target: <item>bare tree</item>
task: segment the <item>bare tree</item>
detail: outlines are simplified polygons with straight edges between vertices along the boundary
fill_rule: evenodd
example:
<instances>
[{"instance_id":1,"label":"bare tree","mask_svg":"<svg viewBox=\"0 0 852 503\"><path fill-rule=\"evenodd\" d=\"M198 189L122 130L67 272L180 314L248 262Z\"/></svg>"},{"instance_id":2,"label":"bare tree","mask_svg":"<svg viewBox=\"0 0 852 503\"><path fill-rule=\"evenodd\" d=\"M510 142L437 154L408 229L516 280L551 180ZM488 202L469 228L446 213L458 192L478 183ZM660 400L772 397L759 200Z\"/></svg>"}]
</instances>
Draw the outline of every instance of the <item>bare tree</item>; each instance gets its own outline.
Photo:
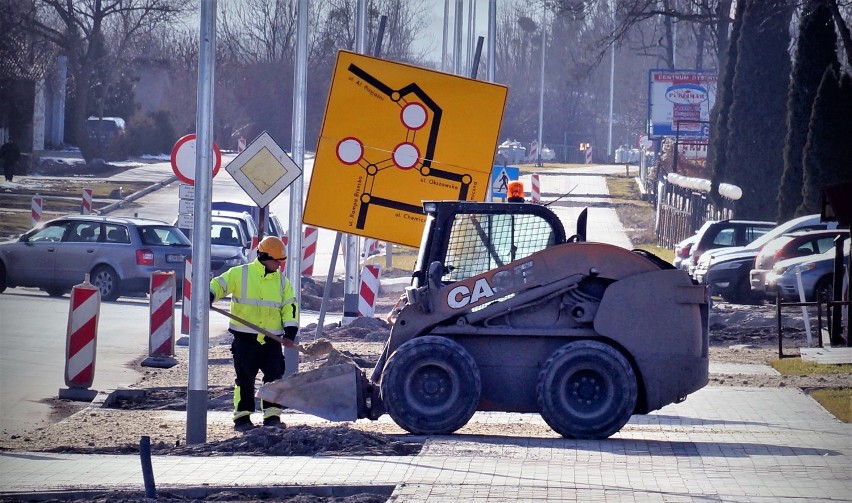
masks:
<instances>
[{"instance_id":1,"label":"bare tree","mask_svg":"<svg viewBox=\"0 0 852 503\"><path fill-rule=\"evenodd\" d=\"M31 27L36 33L55 44L68 58L70 75L73 83L72 93L74 100L71 134L79 142L83 137L83 129L89 108L89 92L96 83L98 74L109 76L111 67L124 56L133 38L152 29L159 24L173 22L186 4L179 0L34 0L35 15ZM110 83L101 81L102 92L107 92Z\"/></svg>"}]
</instances>

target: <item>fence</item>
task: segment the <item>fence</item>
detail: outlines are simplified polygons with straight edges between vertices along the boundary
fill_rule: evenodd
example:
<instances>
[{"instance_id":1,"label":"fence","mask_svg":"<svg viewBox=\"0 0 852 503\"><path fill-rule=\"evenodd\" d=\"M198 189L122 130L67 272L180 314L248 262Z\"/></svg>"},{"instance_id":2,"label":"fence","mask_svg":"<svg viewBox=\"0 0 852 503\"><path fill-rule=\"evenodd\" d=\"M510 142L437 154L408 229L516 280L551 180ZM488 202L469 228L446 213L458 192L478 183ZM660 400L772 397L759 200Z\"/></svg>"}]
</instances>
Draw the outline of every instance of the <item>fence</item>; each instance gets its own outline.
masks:
<instances>
[{"instance_id":1,"label":"fence","mask_svg":"<svg viewBox=\"0 0 852 503\"><path fill-rule=\"evenodd\" d=\"M741 188L728 184L720 184L721 204L717 205L710 200L709 195L711 184L709 180L687 177L671 173L658 182L656 191L657 207L656 232L659 245L666 247L670 247L695 233L707 220L733 219L735 203L742 195Z\"/></svg>"}]
</instances>

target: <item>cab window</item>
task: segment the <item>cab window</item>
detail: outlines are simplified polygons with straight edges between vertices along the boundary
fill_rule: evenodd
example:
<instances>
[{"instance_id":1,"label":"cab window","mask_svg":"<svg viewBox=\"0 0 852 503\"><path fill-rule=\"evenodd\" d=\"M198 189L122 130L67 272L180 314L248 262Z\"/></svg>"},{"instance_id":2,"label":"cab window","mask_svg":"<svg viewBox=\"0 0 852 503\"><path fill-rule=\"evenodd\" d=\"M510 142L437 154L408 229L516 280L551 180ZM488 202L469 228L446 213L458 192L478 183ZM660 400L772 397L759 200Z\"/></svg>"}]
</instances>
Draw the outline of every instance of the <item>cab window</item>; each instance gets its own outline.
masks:
<instances>
[{"instance_id":1,"label":"cab window","mask_svg":"<svg viewBox=\"0 0 852 503\"><path fill-rule=\"evenodd\" d=\"M445 273L442 277L443 282L455 282L477 275L530 255L555 244L555 236L552 228L548 222L539 216L526 214L460 214L455 217L452 225L445 262Z\"/></svg>"}]
</instances>

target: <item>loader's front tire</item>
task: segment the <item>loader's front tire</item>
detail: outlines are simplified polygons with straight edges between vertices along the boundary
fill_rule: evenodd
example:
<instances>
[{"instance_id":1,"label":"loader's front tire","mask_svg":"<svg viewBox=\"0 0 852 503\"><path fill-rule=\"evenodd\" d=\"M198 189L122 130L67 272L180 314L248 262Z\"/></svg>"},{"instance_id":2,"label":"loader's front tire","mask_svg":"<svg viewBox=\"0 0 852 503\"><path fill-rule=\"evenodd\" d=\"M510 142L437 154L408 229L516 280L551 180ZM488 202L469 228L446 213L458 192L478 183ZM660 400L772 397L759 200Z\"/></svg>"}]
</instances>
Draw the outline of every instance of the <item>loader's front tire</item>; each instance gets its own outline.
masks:
<instances>
[{"instance_id":1,"label":"loader's front tire","mask_svg":"<svg viewBox=\"0 0 852 503\"><path fill-rule=\"evenodd\" d=\"M599 439L611 436L625 425L635 409L638 391L637 379L632 367L625 357L613 347L598 341L581 340L568 343L553 353L540 373L537 388L537 396L542 418L558 433L566 437L582 439Z\"/></svg>"},{"instance_id":2,"label":"loader's front tire","mask_svg":"<svg viewBox=\"0 0 852 503\"><path fill-rule=\"evenodd\" d=\"M382 375L381 394L387 412L400 427L413 434L449 434L464 426L475 412L481 397L481 377L476 363L467 350L457 343L444 337L425 336L413 339L401 345L388 359Z\"/></svg>"}]
</instances>

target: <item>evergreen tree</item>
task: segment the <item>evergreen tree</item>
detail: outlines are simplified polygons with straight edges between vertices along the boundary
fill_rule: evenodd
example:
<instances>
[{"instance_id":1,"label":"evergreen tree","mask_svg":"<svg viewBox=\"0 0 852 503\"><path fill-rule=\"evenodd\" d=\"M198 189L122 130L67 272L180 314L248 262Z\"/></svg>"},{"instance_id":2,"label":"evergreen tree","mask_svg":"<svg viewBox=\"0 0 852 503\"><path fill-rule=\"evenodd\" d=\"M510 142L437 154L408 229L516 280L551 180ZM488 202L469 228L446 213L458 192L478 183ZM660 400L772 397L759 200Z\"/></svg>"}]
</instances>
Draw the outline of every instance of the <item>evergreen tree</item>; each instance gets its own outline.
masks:
<instances>
[{"instance_id":1,"label":"evergreen tree","mask_svg":"<svg viewBox=\"0 0 852 503\"><path fill-rule=\"evenodd\" d=\"M777 212L777 194L783 166L783 148L786 131L786 99L790 77L789 30L792 8L789 0L756 0L746 3L737 49L738 55L732 88L733 99L728 120L727 179L742 189L743 196L737 203L737 217L767 220L774 219Z\"/></svg>"},{"instance_id":2,"label":"evergreen tree","mask_svg":"<svg viewBox=\"0 0 852 503\"><path fill-rule=\"evenodd\" d=\"M831 12L824 0L810 0L802 14L787 103L787 134L784 149L784 169L778 196L778 221L783 222L793 217L797 208L802 202L803 158L813 103L826 68L830 67L836 72L839 68L836 50L837 37Z\"/></svg>"},{"instance_id":3,"label":"evergreen tree","mask_svg":"<svg viewBox=\"0 0 852 503\"><path fill-rule=\"evenodd\" d=\"M729 43L726 49L725 65L721 70L717 86L716 98L710 119L710 141L708 147L708 153L707 164L709 168L712 182L712 189L711 196L718 204L718 184L726 182L726 157L728 134L727 122L733 95L732 87L737 57L737 43L741 30L743 14L747 0L737 2Z\"/></svg>"},{"instance_id":4,"label":"evergreen tree","mask_svg":"<svg viewBox=\"0 0 852 503\"><path fill-rule=\"evenodd\" d=\"M840 168L839 180L844 181L852 181L852 119L852 81L852 74L848 73L844 73L841 78L840 85L841 102L838 113L841 118L841 128L838 134L840 151L839 149L838 156L841 161Z\"/></svg>"},{"instance_id":5,"label":"evergreen tree","mask_svg":"<svg viewBox=\"0 0 852 503\"><path fill-rule=\"evenodd\" d=\"M844 180L852 179L852 150L849 146L852 141L852 128L849 121L852 116L852 101L849 96L849 76L844 77L842 88L835 72L832 68L826 68L813 107L807 141L804 152L804 165L802 195L803 201L797 210L797 214L819 213L821 209L821 191L824 186Z\"/></svg>"}]
</instances>

